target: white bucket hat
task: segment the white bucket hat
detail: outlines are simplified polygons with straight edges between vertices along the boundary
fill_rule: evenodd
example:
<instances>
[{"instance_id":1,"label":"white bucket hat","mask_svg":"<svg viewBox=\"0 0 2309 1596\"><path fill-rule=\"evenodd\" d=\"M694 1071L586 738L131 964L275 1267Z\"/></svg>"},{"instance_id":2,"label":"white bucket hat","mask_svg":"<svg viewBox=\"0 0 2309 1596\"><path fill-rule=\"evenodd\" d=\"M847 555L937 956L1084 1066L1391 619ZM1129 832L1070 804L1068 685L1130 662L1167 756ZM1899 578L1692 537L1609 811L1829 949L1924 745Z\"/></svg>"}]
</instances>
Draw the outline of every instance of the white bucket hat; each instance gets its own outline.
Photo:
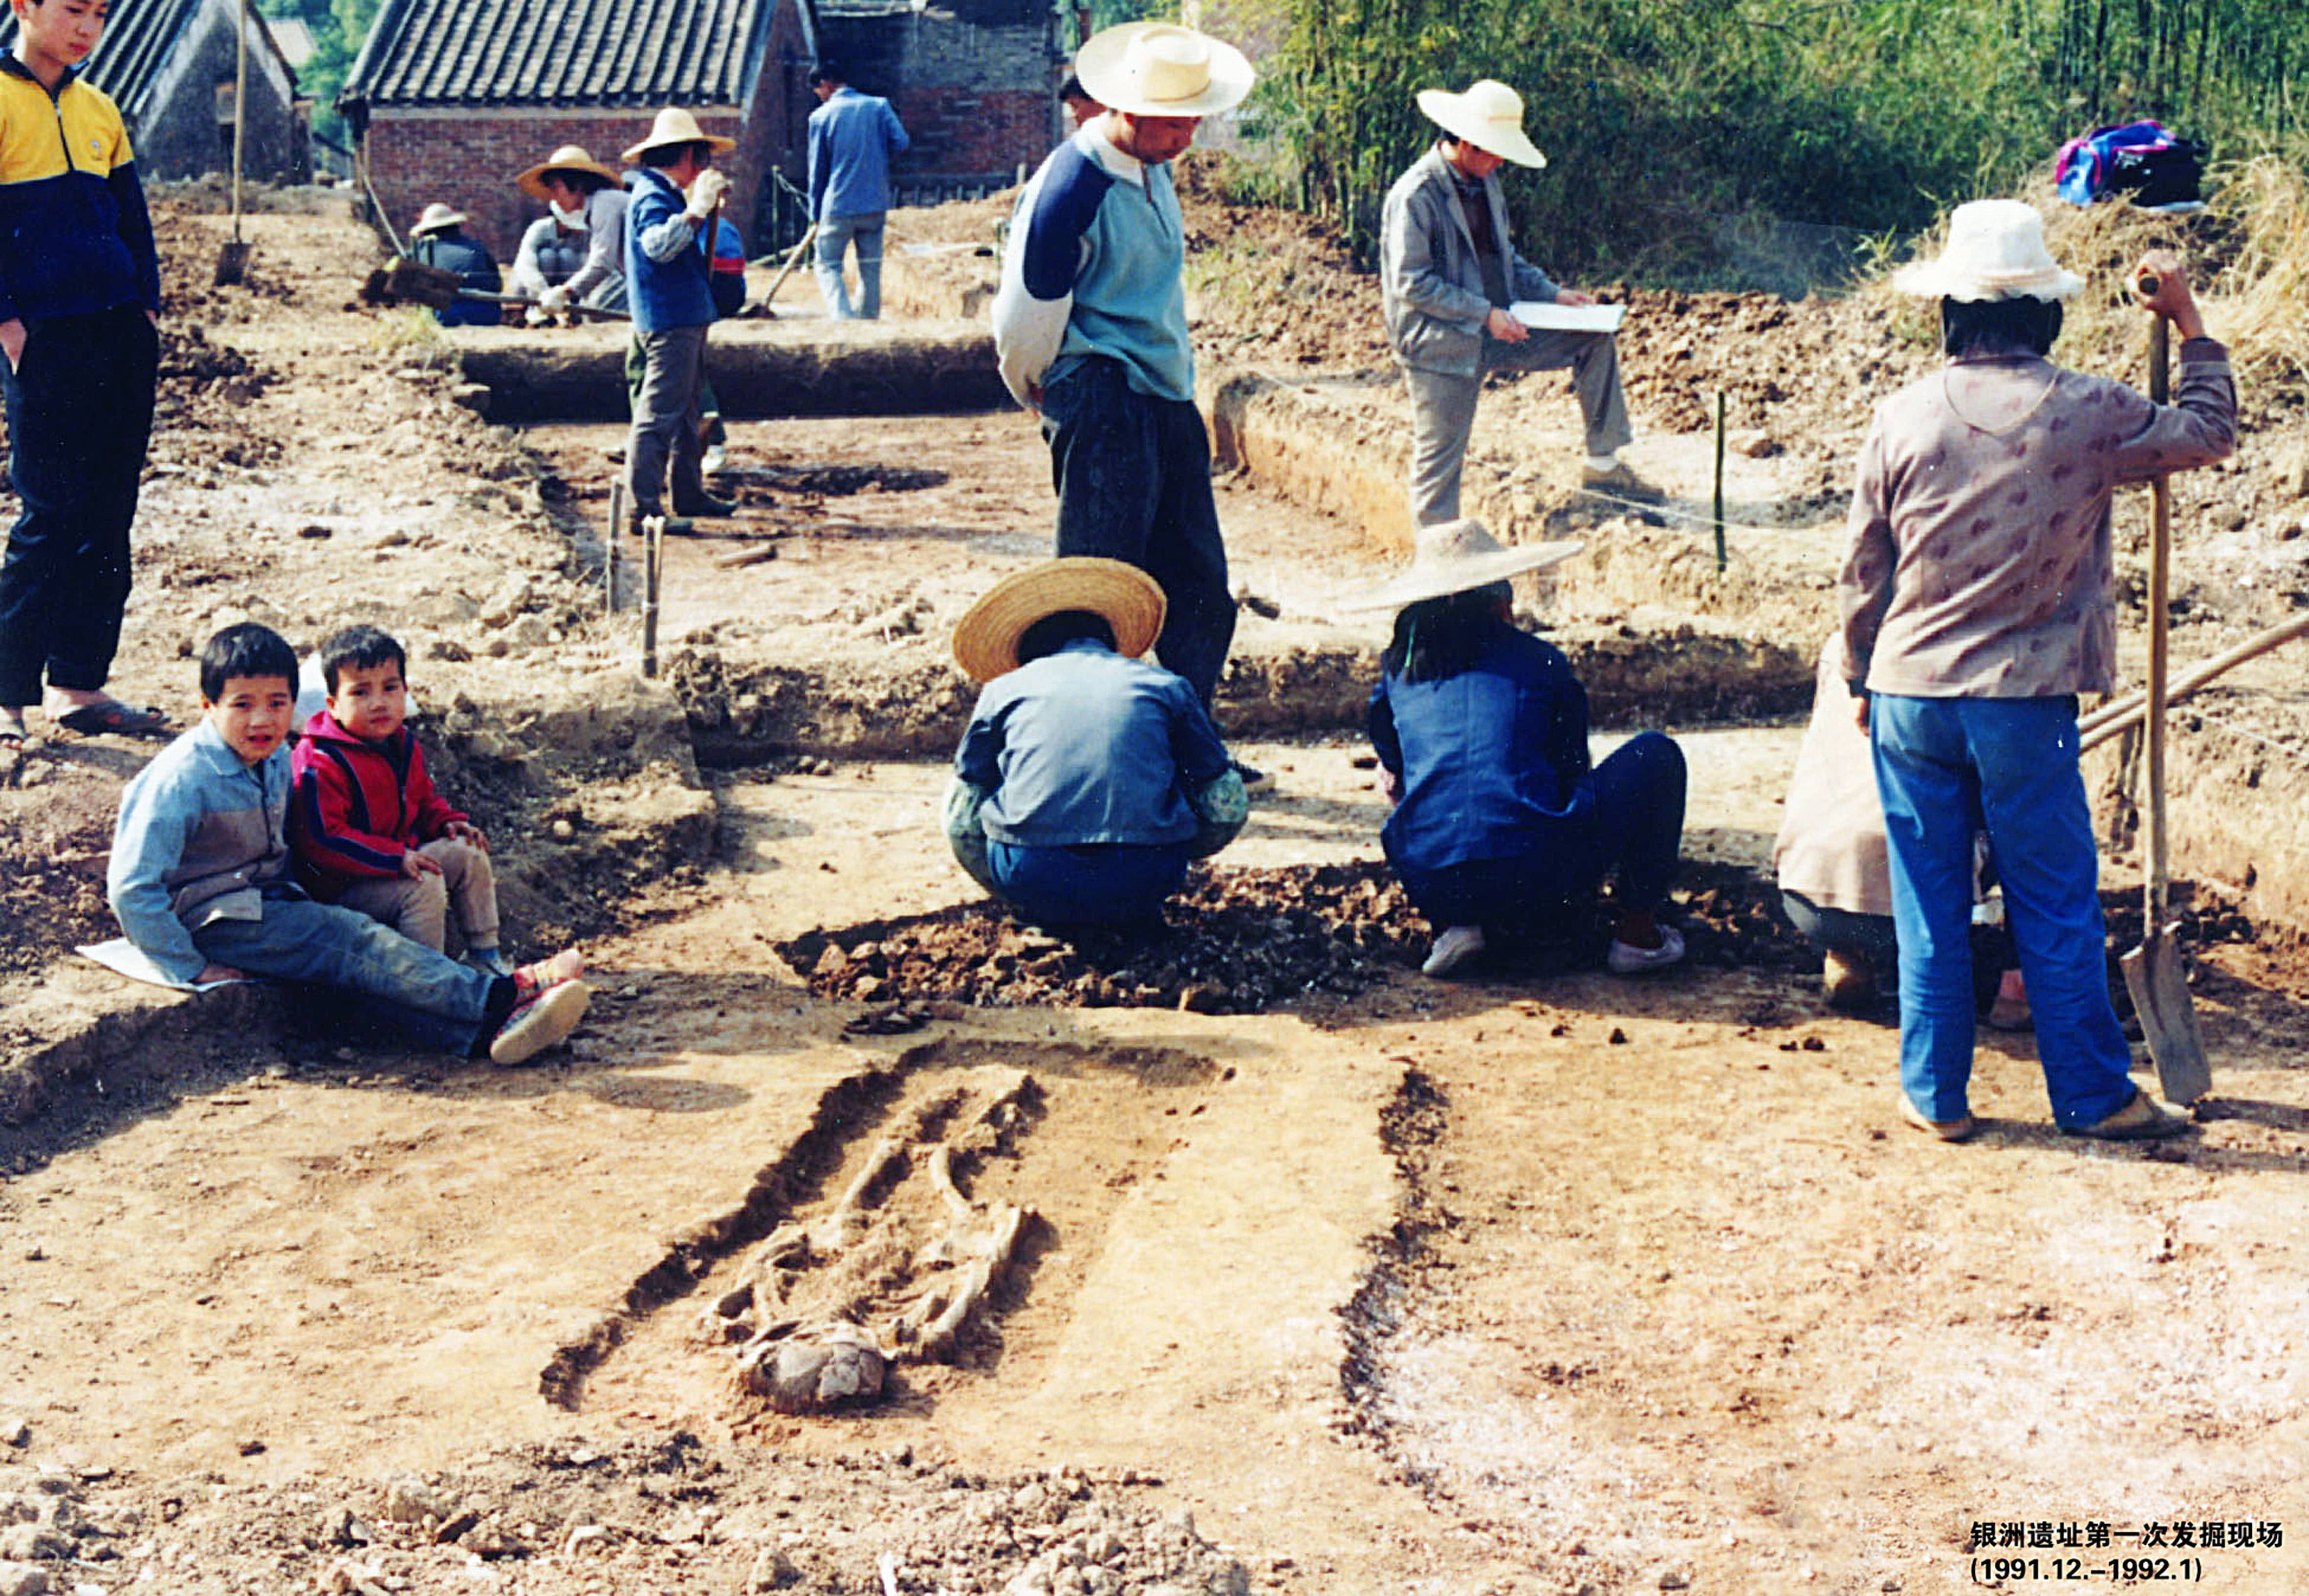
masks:
<instances>
[{"instance_id":1,"label":"white bucket hat","mask_svg":"<svg viewBox=\"0 0 2309 1596\"><path fill-rule=\"evenodd\" d=\"M1257 74L1241 52L1223 41L1185 28L1161 22L1135 22L1103 30L1078 47L1074 69L1087 95L1110 109L1132 116L1198 117L1228 110L1247 98Z\"/></svg>"},{"instance_id":2,"label":"white bucket hat","mask_svg":"<svg viewBox=\"0 0 2309 1596\"><path fill-rule=\"evenodd\" d=\"M1442 90L1422 90L1416 97L1420 110L1453 137L1520 165L1536 169L1546 167L1546 158L1522 132L1523 101L1515 90L1492 79L1476 81L1463 95Z\"/></svg>"},{"instance_id":3,"label":"white bucket hat","mask_svg":"<svg viewBox=\"0 0 2309 1596\"><path fill-rule=\"evenodd\" d=\"M1947 242L1936 260L1911 263L1896 273L1891 282L1898 291L1915 296L1970 301L1989 301L2024 298L2050 300L2070 298L2083 287L2083 279L2057 266L2045 246L2042 216L2034 206L2018 200L1987 200L1960 204L1951 214Z\"/></svg>"},{"instance_id":4,"label":"white bucket hat","mask_svg":"<svg viewBox=\"0 0 2309 1596\"><path fill-rule=\"evenodd\" d=\"M412 237L422 237L451 228L463 226L468 220L466 215L445 203L437 202L427 205L411 229Z\"/></svg>"},{"instance_id":5,"label":"white bucket hat","mask_svg":"<svg viewBox=\"0 0 2309 1596\"><path fill-rule=\"evenodd\" d=\"M1347 613L1399 609L1411 604L1486 586L1526 572L1546 569L1583 551L1583 541L1566 540L1511 547L1501 545L1477 520L1461 519L1422 527L1415 537L1414 559L1407 570L1388 582L1340 602L1339 608Z\"/></svg>"},{"instance_id":6,"label":"white bucket hat","mask_svg":"<svg viewBox=\"0 0 2309 1596\"><path fill-rule=\"evenodd\" d=\"M737 140L724 136L707 134L702 130L694 115L686 109L669 108L657 112L650 134L640 142L624 151L621 159L630 165L638 164L644 151L670 145L703 142L710 145L717 154L736 149Z\"/></svg>"}]
</instances>

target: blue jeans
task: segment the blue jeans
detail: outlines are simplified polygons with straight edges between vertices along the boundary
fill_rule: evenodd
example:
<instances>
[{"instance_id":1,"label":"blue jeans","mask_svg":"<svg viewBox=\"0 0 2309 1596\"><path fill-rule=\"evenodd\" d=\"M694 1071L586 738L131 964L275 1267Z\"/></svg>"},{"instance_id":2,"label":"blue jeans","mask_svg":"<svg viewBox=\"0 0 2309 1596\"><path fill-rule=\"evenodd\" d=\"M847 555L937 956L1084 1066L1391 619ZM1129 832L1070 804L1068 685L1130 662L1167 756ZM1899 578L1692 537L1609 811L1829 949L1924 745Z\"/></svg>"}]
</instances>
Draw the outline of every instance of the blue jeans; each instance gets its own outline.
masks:
<instances>
[{"instance_id":1,"label":"blue jeans","mask_svg":"<svg viewBox=\"0 0 2309 1596\"><path fill-rule=\"evenodd\" d=\"M1432 925L1510 925L1548 916L1554 908L1592 896L1607 875L1617 872L1617 906L1623 910L1655 910L1666 899L1679 859L1686 789L1685 762L1679 747L1662 733L1646 731L1622 745L1584 778L1595 789L1595 802L1551 826L1533 850L1513 858L1469 861L1430 870L1407 860L1392 861L1409 897Z\"/></svg>"},{"instance_id":2,"label":"blue jeans","mask_svg":"<svg viewBox=\"0 0 2309 1596\"><path fill-rule=\"evenodd\" d=\"M1185 679L1207 706L1230 649L1236 619L1225 552L1211 489L1208 437L1200 414L1192 401L1155 399L1129 389L1120 362L1096 355L1078 359L1044 388L1042 431L1051 450L1059 505L1055 552L1059 556L1115 558L1145 570L1164 591L1168 610L1154 649L1161 664Z\"/></svg>"},{"instance_id":3,"label":"blue jeans","mask_svg":"<svg viewBox=\"0 0 2309 1596\"><path fill-rule=\"evenodd\" d=\"M193 932L195 945L209 961L273 979L314 984L360 994L367 1013L402 1031L426 1049L471 1056L500 1009L510 1010L509 993L492 993L501 979L453 961L352 910L298 898L265 898L261 920L218 919Z\"/></svg>"},{"instance_id":4,"label":"blue jeans","mask_svg":"<svg viewBox=\"0 0 2309 1596\"><path fill-rule=\"evenodd\" d=\"M1060 926L1128 926L1158 921L1163 902L1181 885L1192 857L1193 842L1142 845L1111 844L1069 848L1019 847L990 839L986 852L995 890L1032 920Z\"/></svg>"},{"instance_id":5,"label":"blue jeans","mask_svg":"<svg viewBox=\"0 0 2309 1596\"><path fill-rule=\"evenodd\" d=\"M1913 1106L1934 1121L1964 1117L1974 1039L1975 1002L1970 938L1974 831L1985 826L1995 859L2034 1017L2038 1053L2055 1119L2065 1129L2088 1126L2122 1109L2132 1097L2129 1053L2110 1000L2106 971L2106 932L2097 893L2097 854L2079 765L2074 699L1913 698L1878 694L1872 700L1871 726L1875 772L1887 824L1899 963L1902 1086Z\"/></svg>"},{"instance_id":6,"label":"blue jeans","mask_svg":"<svg viewBox=\"0 0 2309 1596\"><path fill-rule=\"evenodd\" d=\"M1820 951L1858 957L1867 962L1872 973L1889 988L1897 968L1898 949L1896 927L1891 917L1818 906L1801 893L1784 890L1780 895L1784 917L1798 935Z\"/></svg>"},{"instance_id":7,"label":"blue jeans","mask_svg":"<svg viewBox=\"0 0 2309 1596\"><path fill-rule=\"evenodd\" d=\"M873 212L821 218L815 244L816 274L823 299L834 319L878 319L880 278L886 212ZM860 295L854 308L848 297L843 274L844 254L854 243L860 278Z\"/></svg>"}]
</instances>

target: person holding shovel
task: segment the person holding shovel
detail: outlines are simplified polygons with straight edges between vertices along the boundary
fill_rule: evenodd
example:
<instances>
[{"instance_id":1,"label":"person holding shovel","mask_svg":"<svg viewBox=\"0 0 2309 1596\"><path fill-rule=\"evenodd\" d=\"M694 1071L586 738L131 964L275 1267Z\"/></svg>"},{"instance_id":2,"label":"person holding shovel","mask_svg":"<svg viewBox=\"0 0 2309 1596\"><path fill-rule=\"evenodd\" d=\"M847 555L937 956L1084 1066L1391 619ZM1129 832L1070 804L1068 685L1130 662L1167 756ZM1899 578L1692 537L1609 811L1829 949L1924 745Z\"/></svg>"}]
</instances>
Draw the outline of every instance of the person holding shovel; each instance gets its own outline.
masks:
<instances>
[{"instance_id":1,"label":"person holding shovel","mask_svg":"<svg viewBox=\"0 0 2309 1596\"><path fill-rule=\"evenodd\" d=\"M2224 459L2234 447L2235 396L2225 347L2208 338L2179 260L2160 250L2140 263L2158 286L2135 297L2182 333L2177 404L2159 407L2122 383L2067 371L2048 360L2065 300L2084 285L2052 260L2033 206L1996 199L1958 207L1942 253L1895 276L1897 290L1939 300L1947 364L1881 403L1860 455L1839 586L1846 677L1869 729L1890 857L1899 974L1901 1118L1946 1141L1964 1141L1978 1128L1967 1103L1975 1018L1968 936L1975 830L1987 831L2035 1017L2039 1056L2056 1124L2067 1134L2125 1141L2175 1134L2190 1121L2131 1083L2130 1055L2108 995L2094 834L2078 761L2077 694L2109 690L2116 665L2110 506L2116 487Z\"/></svg>"},{"instance_id":2,"label":"person holding shovel","mask_svg":"<svg viewBox=\"0 0 2309 1596\"><path fill-rule=\"evenodd\" d=\"M524 194L549 205L554 228L582 244L583 259L572 272L536 290L541 310L550 316L574 306L620 313L628 310L623 255L629 197L616 169L598 161L582 146L566 145L554 150L546 160L518 174L515 185Z\"/></svg>"},{"instance_id":3,"label":"person holding shovel","mask_svg":"<svg viewBox=\"0 0 2309 1596\"><path fill-rule=\"evenodd\" d=\"M627 219L625 263L636 331L643 349L644 375L635 401L627 452L630 515L636 530L642 519L664 513L670 462L672 511L681 516L727 516L736 505L707 496L703 485L702 393L707 332L718 314L712 293L710 262L700 238L711 239L730 181L711 166L714 155L735 149L735 140L705 134L690 112L670 108L658 113L650 137L623 152L625 160L640 168Z\"/></svg>"},{"instance_id":4,"label":"person holding shovel","mask_svg":"<svg viewBox=\"0 0 2309 1596\"><path fill-rule=\"evenodd\" d=\"M454 273L463 288L491 295L501 292L502 278L497 263L486 247L463 231L468 217L447 204L437 202L428 205L411 229L411 257L420 263ZM434 309L434 319L444 326L479 326L497 324L501 319L500 306L484 301L461 298Z\"/></svg>"}]
</instances>

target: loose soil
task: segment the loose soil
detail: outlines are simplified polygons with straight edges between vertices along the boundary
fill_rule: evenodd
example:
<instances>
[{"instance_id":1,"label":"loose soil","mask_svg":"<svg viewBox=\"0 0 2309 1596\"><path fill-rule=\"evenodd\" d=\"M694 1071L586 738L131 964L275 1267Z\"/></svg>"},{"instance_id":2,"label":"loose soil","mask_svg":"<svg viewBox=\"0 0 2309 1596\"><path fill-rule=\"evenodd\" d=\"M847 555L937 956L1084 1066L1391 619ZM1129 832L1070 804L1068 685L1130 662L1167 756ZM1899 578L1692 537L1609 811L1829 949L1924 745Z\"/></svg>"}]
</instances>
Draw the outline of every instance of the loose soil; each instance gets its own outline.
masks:
<instances>
[{"instance_id":1,"label":"loose soil","mask_svg":"<svg viewBox=\"0 0 2309 1596\"><path fill-rule=\"evenodd\" d=\"M62 950L108 930L100 884L117 793L150 746L58 734L0 773L0 999L8 1075L53 1086L0 1140L0 1588L207 1592L708 1591L1448 1593L2039 1589L1968 1562L1977 1525L2030 1539L2182 1531L2211 1590L2298 1592L2309 1349L2296 1202L2309 1128L2301 954L2201 884L2184 922L2218 1085L2186 1139L2148 1150L2071 1142L2049 1126L2032 1039L1983 1032L1973 1095L1985 1134L1952 1149L1898 1127L1894 1032L1821 1007L1806 958L1769 913L1768 853L1798 728L1678 729L1692 766L1684 969L1638 982L1597 973L1594 923L1448 985L1416 976L1424 933L1379 863L1374 772L1352 740L1249 741L1242 755L1276 777L1245 832L1145 940L1053 938L987 910L937 837L940 766L803 754L701 770L714 727L767 712L782 670L848 683L859 726L933 713L945 631L974 593L1045 548L1047 461L1025 416L735 423L737 521L670 548L659 682L636 678L637 617L603 617L601 523L612 428L490 429L464 410L448 343L415 317L349 304L375 246L325 205L256 216L253 287L202 288L223 222L163 198L170 361L118 686L190 716L189 653L227 619L264 618L305 647L343 621L377 619L407 639L438 779L492 833L517 944L584 940L600 990L577 1037L524 1072L401 1053L267 993L133 994ZM1865 403L1909 358L1875 308L1660 296L1628 357L1639 418L1669 467L1702 444L1673 362L1770 383L1748 503L1813 513L1823 547ZM1366 397L1374 438L1401 426L1377 367L1372 290L1309 223L1195 198L1200 339ZM741 1350L790 1320L886 1325L956 1288L950 1247L1006 1205L1025 1212L1016 1249L938 1357L898 1358L881 1401L782 1413L742 1378ZM1222 507L1252 605L1241 640L1262 669L1325 639L1333 599L1372 573L1365 531L1229 478ZM2215 532L2192 614L2258 615L2289 492L2273 447L2204 485ZM1662 568L1690 532L1581 511L1598 555ZM1559 590L1549 618L1672 635L1689 616L1631 612L1600 584ZM1821 601L1807 552L1786 596L1754 607L1756 625L1809 635ZM1497 409L1568 439L1568 401L1528 378ZM896 219L894 237L977 227L966 208ZM2139 935L2120 865L2109 876L2113 947Z\"/></svg>"}]
</instances>

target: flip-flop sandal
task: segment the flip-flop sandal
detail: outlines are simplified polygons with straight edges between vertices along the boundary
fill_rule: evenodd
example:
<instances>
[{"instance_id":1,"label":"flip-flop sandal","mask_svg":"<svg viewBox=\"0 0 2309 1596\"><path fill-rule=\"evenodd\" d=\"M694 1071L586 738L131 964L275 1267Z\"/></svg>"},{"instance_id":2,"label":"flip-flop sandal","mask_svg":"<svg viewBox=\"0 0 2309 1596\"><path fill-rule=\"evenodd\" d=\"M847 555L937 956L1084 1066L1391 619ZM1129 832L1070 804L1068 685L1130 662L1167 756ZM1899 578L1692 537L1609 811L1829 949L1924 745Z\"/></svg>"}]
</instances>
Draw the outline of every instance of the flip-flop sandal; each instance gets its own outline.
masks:
<instances>
[{"instance_id":1,"label":"flip-flop sandal","mask_svg":"<svg viewBox=\"0 0 2309 1596\"><path fill-rule=\"evenodd\" d=\"M54 724L83 736L115 735L144 737L169 736L167 714L157 707L135 708L114 699L82 706L56 718Z\"/></svg>"}]
</instances>

